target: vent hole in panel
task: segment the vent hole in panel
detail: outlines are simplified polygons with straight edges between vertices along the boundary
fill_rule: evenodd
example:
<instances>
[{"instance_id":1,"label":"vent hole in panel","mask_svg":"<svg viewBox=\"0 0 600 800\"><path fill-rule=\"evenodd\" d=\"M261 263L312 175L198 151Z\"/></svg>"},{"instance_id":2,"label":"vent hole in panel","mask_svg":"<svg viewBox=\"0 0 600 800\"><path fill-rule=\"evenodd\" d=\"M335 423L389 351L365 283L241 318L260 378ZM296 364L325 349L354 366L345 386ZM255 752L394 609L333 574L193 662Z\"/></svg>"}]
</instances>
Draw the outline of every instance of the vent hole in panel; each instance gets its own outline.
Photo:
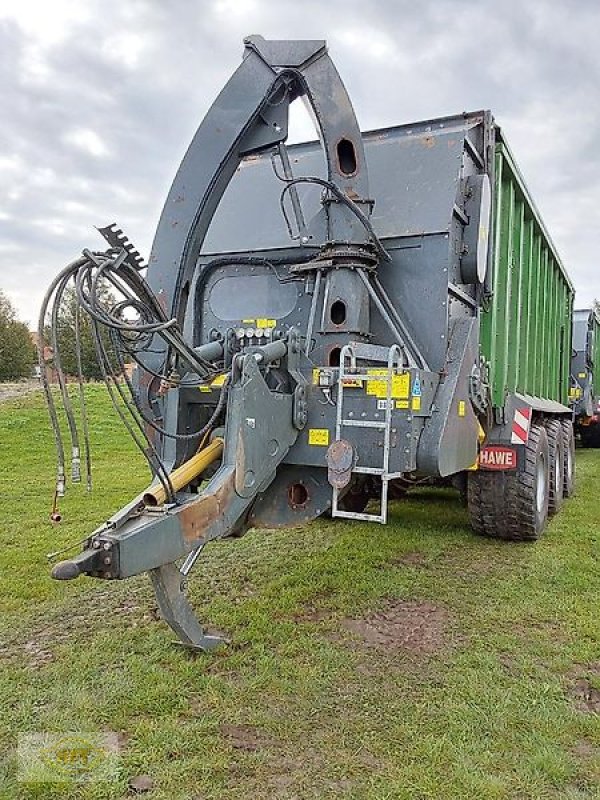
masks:
<instances>
[{"instance_id":1,"label":"vent hole in panel","mask_svg":"<svg viewBox=\"0 0 600 800\"><path fill-rule=\"evenodd\" d=\"M334 347L329 351L328 360L328 365L334 367L339 367L340 363L341 351L341 347Z\"/></svg>"},{"instance_id":2,"label":"vent hole in panel","mask_svg":"<svg viewBox=\"0 0 600 800\"><path fill-rule=\"evenodd\" d=\"M300 483L292 483L288 489L288 499L289 503L292 507L305 506L308 500L308 492L305 486Z\"/></svg>"},{"instance_id":3,"label":"vent hole in panel","mask_svg":"<svg viewBox=\"0 0 600 800\"><path fill-rule=\"evenodd\" d=\"M346 304L342 300L338 299L331 305L330 312L330 317L332 322L336 325L340 325L344 323L346 319Z\"/></svg>"},{"instance_id":4,"label":"vent hole in panel","mask_svg":"<svg viewBox=\"0 0 600 800\"><path fill-rule=\"evenodd\" d=\"M342 174L350 176L356 172L357 166L356 156L354 146L350 140L343 138L337 143L337 153L339 169Z\"/></svg>"}]
</instances>

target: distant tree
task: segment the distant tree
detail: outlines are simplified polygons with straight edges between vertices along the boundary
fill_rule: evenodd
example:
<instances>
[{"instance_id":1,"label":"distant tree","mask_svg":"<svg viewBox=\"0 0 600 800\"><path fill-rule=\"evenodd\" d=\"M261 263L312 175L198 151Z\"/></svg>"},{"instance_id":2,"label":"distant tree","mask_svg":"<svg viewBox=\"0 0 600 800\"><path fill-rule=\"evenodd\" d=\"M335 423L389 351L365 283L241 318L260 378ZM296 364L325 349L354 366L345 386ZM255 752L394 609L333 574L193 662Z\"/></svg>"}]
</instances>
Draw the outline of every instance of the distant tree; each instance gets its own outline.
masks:
<instances>
[{"instance_id":1,"label":"distant tree","mask_svg":"<svg viewBox=\"0 0 600 800\"><path fill-rule=\"evenodd\" d=\"M0 381L12 380L30 376L35 359L35 352L30 333L26 324L18 320L16 311L6 295L0 289Z\"/></svg>"},{"instance_id":2,"label":"distant tree","mask_svg":"<svg viewBox=\"0 0 600 800\"><path fill-rule=\"evenodd\" d=\"M57 339L62 369L66 375L77 375L78 371L76 343L76 311L78 304L76 292L72 286L65 291L58 315ZM80 309L79 318L79 333L82 371L83 377L89 380L102 380L102 373L99 365L93 336L91 319L86 312ZM105 289L101 294L101 302L108 307L114 304L114 296ZM101 324L100 335L110 351L108 332ZM52 341L49 328L46 329L46 343L52 345Z\"/></svg>"}]
</instances>

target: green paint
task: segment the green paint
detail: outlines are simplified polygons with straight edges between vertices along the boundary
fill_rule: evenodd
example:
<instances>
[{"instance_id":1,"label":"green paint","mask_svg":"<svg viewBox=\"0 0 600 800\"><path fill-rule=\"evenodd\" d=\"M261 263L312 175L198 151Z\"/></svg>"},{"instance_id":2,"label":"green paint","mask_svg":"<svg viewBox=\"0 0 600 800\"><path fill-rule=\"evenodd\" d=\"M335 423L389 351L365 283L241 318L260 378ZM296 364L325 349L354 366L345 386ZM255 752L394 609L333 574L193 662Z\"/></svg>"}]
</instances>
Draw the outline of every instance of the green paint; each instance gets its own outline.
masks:
<instances>
[{"instance_id":1,"label":"green paint","mask_svg":"<svg viewBox=\"0 0 600 800\"><path fill-rule=\"evenodd\" d=\"M499 133L496 148L494 197L495 207L492 269L494 294L488 309L481 314L481 349L491 366L492 403L496 407L503 407L507 393L517 392L567 403L570 354L570 319L573 297L573 288L563 267L508 148ZM600 351L600 335L596 350Z\"/></svg>"}]
</instances>

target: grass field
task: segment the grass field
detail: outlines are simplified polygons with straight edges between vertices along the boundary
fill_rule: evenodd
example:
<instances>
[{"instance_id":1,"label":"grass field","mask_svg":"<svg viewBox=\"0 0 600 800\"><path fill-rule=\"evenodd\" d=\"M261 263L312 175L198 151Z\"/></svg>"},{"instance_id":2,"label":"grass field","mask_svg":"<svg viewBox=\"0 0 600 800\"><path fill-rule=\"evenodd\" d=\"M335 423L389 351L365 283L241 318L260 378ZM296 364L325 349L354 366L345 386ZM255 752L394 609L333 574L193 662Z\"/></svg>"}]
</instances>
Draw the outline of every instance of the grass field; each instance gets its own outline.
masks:
<instances>
[{"instance_id":1,"label":"grass field","mask_svg":"<svg viewBox=\"0 0 600 800\"><path fill-rule=\"evenodd\" d=\"M211 546L189 584L200 617L231 637L232 645L213 654L196 656L172 644L172 633L155 617L153 596L145 576L121 584L83 580L62 584L51 581L45 553L77 540L147 483L146 469L113 417L101 387L90 387L96 484L91 496L75 486L61 505L65 520L56 528L48 521L53 483L52 443L41 398L37 395L0 404L1 481L0 572L0 798L126 798L129 780L143 773L152 779L149 800L268 798L572 798L600 798L600 452L577 452L578 492L537 545L509 545L478 539L469 532L465 511L452 492L424 490L393 506L388 527L320 521L296 530L259 532ZM17 783L15 749L19 732L115 731L120 737L121 768L119 781L85 786Z\"/></svg>"}]
</instances>

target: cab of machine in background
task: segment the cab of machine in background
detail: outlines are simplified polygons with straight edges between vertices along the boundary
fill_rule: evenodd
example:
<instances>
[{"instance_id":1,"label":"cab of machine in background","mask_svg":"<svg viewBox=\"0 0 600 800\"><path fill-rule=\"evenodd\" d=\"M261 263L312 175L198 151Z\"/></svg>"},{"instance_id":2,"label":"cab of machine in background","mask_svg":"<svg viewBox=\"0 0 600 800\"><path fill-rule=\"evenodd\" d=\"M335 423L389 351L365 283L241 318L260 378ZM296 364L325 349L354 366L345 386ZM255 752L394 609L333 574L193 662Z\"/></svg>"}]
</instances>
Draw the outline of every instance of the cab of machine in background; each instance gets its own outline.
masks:
<instances>
[{"instance_id":1,"label":"cab of machine in background","mask_svg":"<svg viewBox=\"0 0 600 800\"><path fill-rule=\"evenodd\" d=\"M600 314L595 308L575 310L573 317L573 347L571 365L570 401L573 407L575 428L583 447L600 448Z\"/></svg>"}]
</instances>

